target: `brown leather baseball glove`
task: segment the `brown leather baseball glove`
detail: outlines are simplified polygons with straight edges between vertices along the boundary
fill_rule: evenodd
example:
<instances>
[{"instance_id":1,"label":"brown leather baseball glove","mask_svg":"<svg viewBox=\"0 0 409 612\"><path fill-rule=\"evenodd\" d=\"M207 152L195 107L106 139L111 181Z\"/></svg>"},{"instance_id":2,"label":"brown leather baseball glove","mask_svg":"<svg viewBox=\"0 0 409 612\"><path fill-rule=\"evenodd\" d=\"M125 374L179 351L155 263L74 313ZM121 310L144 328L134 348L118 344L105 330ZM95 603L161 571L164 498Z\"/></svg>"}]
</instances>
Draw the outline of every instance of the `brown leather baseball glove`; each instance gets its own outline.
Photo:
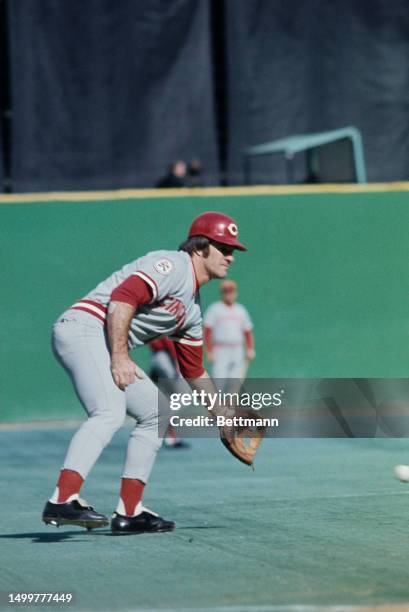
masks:
<instances>
[{"instance_id":1,"label":"brown leather baseball glove","mask_svg":"<svg viewBox=\"0 0 409 612\"><path fill-rule=\"evenodd\" d=\"M224 426L219 428L220 438L222 443L232 455L240 461L250 466L253 466L254 458L258 448L262 441L266 427L259 427L252 429L247 427L229 426Z\"/></svg>"}]
</instances>

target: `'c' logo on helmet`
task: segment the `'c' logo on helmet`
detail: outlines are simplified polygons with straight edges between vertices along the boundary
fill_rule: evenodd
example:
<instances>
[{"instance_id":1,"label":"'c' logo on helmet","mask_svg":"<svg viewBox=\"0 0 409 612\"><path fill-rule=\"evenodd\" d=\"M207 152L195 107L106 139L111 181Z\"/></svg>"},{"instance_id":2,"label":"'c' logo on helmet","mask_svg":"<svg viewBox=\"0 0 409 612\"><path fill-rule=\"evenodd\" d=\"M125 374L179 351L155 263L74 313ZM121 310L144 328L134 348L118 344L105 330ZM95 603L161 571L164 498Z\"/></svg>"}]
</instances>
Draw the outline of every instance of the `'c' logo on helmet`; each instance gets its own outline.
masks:
<instances>
[{"instance_id":1,"label":"'c' logo on helmet","mask_svg":"<svg viewBox=\"0 0 409 612\"><path fill-rule=\"evenodd\" d=\"M235 236L235 238L238 234L238 229L236 224L234 223L230 223L227 227L227 229L231 235Z\"/></svg>"}]
</instances>

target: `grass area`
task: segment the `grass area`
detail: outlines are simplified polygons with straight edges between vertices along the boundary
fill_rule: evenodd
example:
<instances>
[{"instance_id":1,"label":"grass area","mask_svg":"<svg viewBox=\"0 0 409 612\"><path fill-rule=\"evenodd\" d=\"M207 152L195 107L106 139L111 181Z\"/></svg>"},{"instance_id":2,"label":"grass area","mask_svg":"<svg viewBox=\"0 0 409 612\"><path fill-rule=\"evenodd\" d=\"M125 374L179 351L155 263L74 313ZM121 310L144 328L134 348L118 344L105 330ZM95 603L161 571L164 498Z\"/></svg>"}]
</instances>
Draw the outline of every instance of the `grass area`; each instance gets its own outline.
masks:
<instances>
[{"instance_id":1,"label":"grass area","mask_svg":"<svg viewBox=\"0 0 409 612\"><path fill-rule=\"evenodd\" d=\"M45 527L40 520L42 507L54 486L60 463L73 430L64 429L0 431L0 453L2 469L2 490L0 548L0 591L51 592L74 592L75 602L68 610L213 610L240 611L287 610L286 606L366 605L409 601L408 539L407 535L409 488L393 479L392 469L395 464L409 462L409 443L404 440L333 440L327 439L265 440L259 452L255 472L232 459L217 440L193 440L190 451L161 451L144 501L147 506L178 523L174 533L113 537L107 529L88 533L82 529ZM82 495L100 511L109 514L115 507L127 430L120 431L108 447L84 487Z\"/></svg>"}]
</instances>

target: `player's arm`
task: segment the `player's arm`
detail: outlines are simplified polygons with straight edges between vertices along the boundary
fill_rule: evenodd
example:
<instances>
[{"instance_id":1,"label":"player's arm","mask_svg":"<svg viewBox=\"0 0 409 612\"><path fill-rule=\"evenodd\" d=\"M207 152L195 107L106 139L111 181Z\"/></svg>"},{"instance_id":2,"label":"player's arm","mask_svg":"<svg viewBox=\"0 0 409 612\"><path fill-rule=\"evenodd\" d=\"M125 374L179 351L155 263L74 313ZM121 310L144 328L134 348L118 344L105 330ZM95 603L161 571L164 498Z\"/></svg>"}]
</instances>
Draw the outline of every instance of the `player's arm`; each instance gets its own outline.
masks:
<instances>
[{"instance_id":1,"label":"player's arm","mask_svg":"<svg viewBox=\"0 0 409 612\"><path fill-rule=\"evenodd\" d=\"M175 346L179 365L183 376L188 379L190 386L197 391L204 391L207 396L211 397L215 397L217 393L213 381L209 376L203 366L203 345L191 345L180 342L175 342ZM257 440L252 440L250 444L246 445L243 439L237 435L238 431L236 426L228 424L219 426L219 432L220 438L225 447L239 460L248 465L252 465L254 456L262 437L260 434ZM209 402L208 407L213 416L231 417L235 415L235 407L223 405L210 405Z\"/></svg>"},{"instance_id":2,"label":"player's arm","mask_svg":"<svg viewBox=\"0 0 409 612\"><path fill-rule=\"evenodd\" d=\"M111 294L111 299L108 310L107 323L108 336L111 352L111 371L115 384L122 390L134 382L135 378L143 378L143 375L129 355L128 348L128 335L131 322L136 311L139 306L150 301L152 297L150 290L146 283L137 276L133 275L124 280Z\"/></svg>"},{"instance_id":3,"label":"player's arm","mask_svg":"<svg viewBox=\"0 0 409 612\"><path fill-rule=\"evenodd\" d=\"M260 429L256 432L252 431L247 428L241 428L234 424L232 417L239 415L234 406L217 404L211 407L208 403L208 408L214 417L223 417L224 423L218 426L220 439L227 450L237 459L247 465L253 465L254 458L257 450L263 438L264 432ZM216 391L213 381L208 375L205 370L200 377L189 381L192 387L200 392L202 390L211 397L215 397ZM250 416L251 410L246 415L244 412L242 416ZM246 436L250 440L247 444L245 440Z\"/></svg>"},{"instance_id":4,"label":"player's arm","mask_svg":"<svg viewBox=\"0 0 409 612\"><path fill-rule=\"evenodd\" d=\"M134 382L135 377L142 378L142 376L138 370L136 365L129 355L128 350L128 334L131 321L136 309L131 305L113 300L111 300L108 310L107 324L108 334L111 351L111 371L115 383L122 391L130 384Z\"/></svg>"},{"instance_id":5,"label":"player's arm","mask_svg":"<svg viewBox=\"0 0 409 612\"><path fill-rule=\"evenodd\" d=\"M248 330L244 332L244 336L246 351L246 358L250 361L254 360L255 354L255 345L253 332L252 330Z\"/></svg>"},{"instance_id":6,"label":"player's arm","mask_svg":"<svg viewBox=\"0 0 409 612\"><path fill-rule=\"evenodd\" d=\"M206 349L207 359L209 363L213 363L214 359L213 350L213 331L211 327L209 326L205 326L204 329L204 337L205 345Z\"/></svg>"},{"instance_id":7,"label":"player's arm","mask_svg":"<svg viewBox=\"0 0 409 612\"><path fill-rule=\"evenodd\" d=\"M194 379L189 379L190 386L194 389L198 391L204 391L208 395L213 397L217 394L217 390L214 383L212 378L209 375L205 369L202 374L198 377ZM234 406L229 406L217 404L213 405L208 404L208 408L213 416L222 416L229 417L234 416L236 410Z\"/></svg>"},{"instance_id":8,"label":"player's arm","mask_svg":"<svg viewBox=\"0 0 409 612\"><path fill-rule=\"evenodd\" d=\"M215 322L215 305L211 305L207 310L204 316L203 324L204 340L208 362L212 364L214 360L213 349L213 330Z\"/></svg>"},{"instance_id":9,"label":"player's arm","mask_svg":"<svg viewBox=\"0 0 409 612\"><path fill-rule=\"evenodd\" d=\"M244 340L246 352L246 357L248 361L252 361L255 357L255 344L253 330L253 324L249 314L247 310L244 306L241 306L242 310L243 318L243 328Z\"/></svg>"},{"instance_id":10,"label":"player's arm","mask_svg":"<svg viewBox=\"0 0 409 612\"><path fill-rule=\"evenodd\" d=\"M188 382L191 387L199 392L202 391L213 396L215 395L216 389L213 381L203 366L203 344L199 341L182 339L181 341L174 343L179 367L182 375ZM214 406L211 412L215 415L221 414L234 413L230 410L226 410L226 407L218 406Z\"/></svg>"},{"instance_id":11,"label":"player's arm","mask_svg":"<svg viewBox=\"0 0 409 612\"><path fill-rule=\"evenodd\" d=\"M207 393L215 393L216 389L212 380L205 369L203 363L203 345L200 340L188 342L183 340L174 342L178 364L182 375L193 389L200 391L204 390Z\"/></svg>"}]
</instances>

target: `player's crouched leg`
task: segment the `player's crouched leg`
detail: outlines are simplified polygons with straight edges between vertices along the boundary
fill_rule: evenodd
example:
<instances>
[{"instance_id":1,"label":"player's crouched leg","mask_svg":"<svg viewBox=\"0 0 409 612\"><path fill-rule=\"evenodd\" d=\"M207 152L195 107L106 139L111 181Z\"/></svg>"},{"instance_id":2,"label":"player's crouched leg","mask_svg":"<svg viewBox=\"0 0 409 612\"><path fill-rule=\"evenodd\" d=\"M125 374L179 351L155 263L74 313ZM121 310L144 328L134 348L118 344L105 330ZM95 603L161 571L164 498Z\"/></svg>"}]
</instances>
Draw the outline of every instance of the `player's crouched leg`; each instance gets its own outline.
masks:
<instances>
[{"instance_id":1,"label":"player's crouched leg","mask_svg":"<svg viewBox=\"0 0 409 612\"><path fill-rule=\"evenodd\" d=\"M161 446L163 439L159 435L159 411L159 401L162 395L156 386L149 377L137 380L126 388L126 405L128 414L136 419L136 424L130 435L124 464L123 477L141 480L142 482L147 483L156 458L157 453Z\"/></svg>"},{"instance_id":2,"label":"player's crouched leg","mask_svg":"<svg viewBox=\"0 0 409 612\"><path fill-rule=\"evenodd\" d=\"M64 468L76 471L85 479L104 448L110 441L115 432L123 425L126 414L126 395L114 383L110 369L110 356L104 331L98 321L94 322L90 315L80 312L68 312L55 324L53 332L53 351L58 360L70 376L77 394L88 415L88 420L84 422L71 441L64 463Z\"/></svg>"},{"instance_id":3,"label":"player's crouched leg","mask_svg":"<svg viewBox=\"0 0 409 612\"><path fill-rule=\"evenodd\" d=\"M96 409L75 434L70 443L56 490L52 498L47 502L43 512L43 521L48 524L61 525L75 525L91 529L108 525L109 521L106 516L97 512L86 502L79 497L80 488L104 447L108 444L115 432L122 426L125 416L125 402L120 405L117 400L113 405L113 409L109 411Z\"/></svg>"},{"instance_id":4,"label":"player's crouched leg","mask_svg":"<svg viewBox=\"0 0 409 612\"><path fill-rule=\"evenodd\" d=\"M103 450L109 444L114 434L123 426L126 414L124 402L118 401L122 398L111 398L111 402L108 394L107 403L99 408L95 408L87 419L73 437L69 446L64 463L64 468L74 470L80 473L85 479Z\"/></svg>"},{"instance_id":5,"label":"player's crouched leg","mask_svg":"<svg viewBox=\"0 0 409 612\"><path fill-rule=\"evenodd\" d=\"M143 505L142 499L144 491L144 487L148 480L158 451L163 440L159 435L158 400L158 390L149 378L137 381L128 387L126 392L128 413L136 418L137 423L130 436L128 444L121 484L121 488L118 506L111 519L111 527L113 534L118 535L122 534L171 531L175 528L175 523L163 518Z\"/></svg>"},{"instance_id":6,"label":"player's crouched leg","mask_svg":"<svg viewBox=\"0 0 409 612\"><path fill-rule=\"evenodd\" d=\"M137 423L131 432L128 443L123 473L123 478L131 478L140 480L145 483L148 481L151 472L156 458L157 453L161 446L163 439L159 437L158 428L159 426L157 410L146 413L143 417L139 418Z\"/></svg>"},{"instance_id":7,"label":"player's crouched leg","mask_svg":"<svg viewBox=\"0 0 409 612\"><path fill-rule=\"evenodd\" d=\"M111 519L111 529L114 535L160 532L172 531L175 527L175 523L163 518L143 505L142 499L144 487L148 479L162 441L158 434L158 416L156 411L145 414L132 431L129 439L125 463L121 484L121 493L117 508Z\"/></svg>"}]
</instances>

